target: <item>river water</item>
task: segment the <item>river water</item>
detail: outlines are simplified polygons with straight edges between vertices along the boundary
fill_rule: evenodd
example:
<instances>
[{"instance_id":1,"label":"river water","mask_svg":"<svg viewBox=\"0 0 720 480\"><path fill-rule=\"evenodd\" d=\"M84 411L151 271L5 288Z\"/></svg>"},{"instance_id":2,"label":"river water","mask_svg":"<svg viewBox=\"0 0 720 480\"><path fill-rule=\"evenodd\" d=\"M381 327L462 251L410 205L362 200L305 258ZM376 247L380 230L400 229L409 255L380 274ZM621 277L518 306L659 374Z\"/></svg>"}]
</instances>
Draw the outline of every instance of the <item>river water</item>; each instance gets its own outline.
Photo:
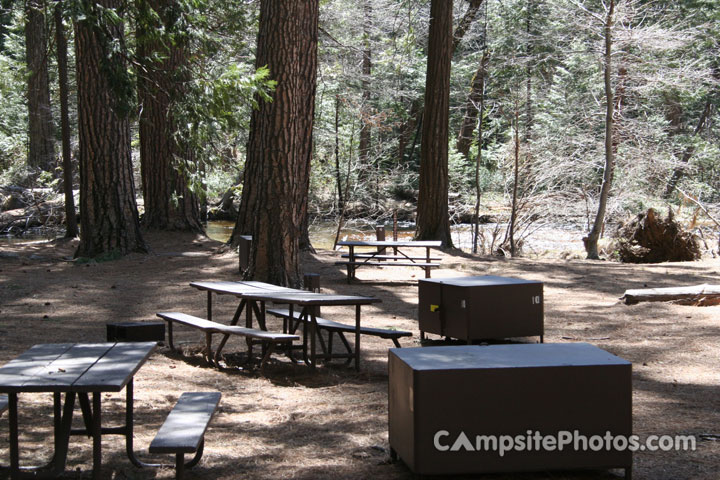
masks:
<instances>
[{"instance_id":1,"label":"river water","mask_svg":"<svg viewBox=\"0 0 720 480\"><path fill-rule=\"evenodd\" d=\"M543 256L554 257L571 254L581 254L584 250L581 238L586 234L580 227L540 227L524 241L523 254L533 256ZM315 223L310 226L310 239L313 246L317 249L331 250L333 247L337 230L337 223L324 221ZM338 239L365 240L375 239L375 225L368 223L353 222L344 226ZM55 231L43 231L18 237L6 236L0 238L0 249L4 245L17 245L52 240L63 233ZM460 224L451 227L454 246L468 252L472 250L472 226L468 224ZM227 241L232 233L234 222L224 221L210 221L206 227L208 237L221 242ZM491 241L494 231L498 231L499 241L504 236L505 226L493 224L481 225L487 244ZM398 225L398 239L409 240L414 236L414 224L403 223ZM385 225L386 239L392 239L392 225Z\"/></svg>"},{"instance_id":2,"label":"river water","mask_svg":"<svg viewBox=\"0 0 720 480\"><path fill-rule=\"evenodd\" d=\"M586 233L578 226L558 227L542 226L535 231L524 241L523 253L534 256L547 256L552 257L571 254L582 254L584 250L582 238ZM337 223L331 222L317 222L310 226L310 239L314 248L329 250L333 248L334 243L337 232ZM376 238L374 225L367 223L354 223L343 227L339 239L362 240L372 240ZM451 233L454 246L468 252L472 250L472 226L468 224L451 225ZM227 241L231 235L234 223L230 222L217 221L207 223L207 233L210 238L223 242ZM499 230L497 241L502 240L506 226L501 223L498 229L494 223L480 226L488 244L492 239L493 231ZM398 224L398 239L405 240L411 240L415 232L413 224ZM392 239L392 225L385 225L386 239Z\"/></svg>"}]
</instances>

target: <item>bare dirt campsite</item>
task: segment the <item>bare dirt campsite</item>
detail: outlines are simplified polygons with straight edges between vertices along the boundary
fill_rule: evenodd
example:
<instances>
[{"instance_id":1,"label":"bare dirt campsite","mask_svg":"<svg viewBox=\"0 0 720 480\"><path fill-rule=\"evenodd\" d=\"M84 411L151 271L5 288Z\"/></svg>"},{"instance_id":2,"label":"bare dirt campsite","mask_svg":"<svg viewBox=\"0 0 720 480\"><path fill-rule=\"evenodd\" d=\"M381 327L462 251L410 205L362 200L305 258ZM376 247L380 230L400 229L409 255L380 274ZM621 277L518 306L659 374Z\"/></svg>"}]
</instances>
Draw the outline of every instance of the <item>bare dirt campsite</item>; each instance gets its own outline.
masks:
<instances>
[{"instance_id":1,"label":"bare dirt campsite","mask_svg":"<svg viewBox=\"0 0 720 480\"><path fill-rule=\"evenodd\" d=\"M202 462L186 474L190 479L311 479L412 478L404 464L389 461L387 425L387 351L392 342L374 337L363 337L362 369L359 373L337 361L312 372L302 364L294 365L284 355L274 354L263 375L243 364L245 347L241 338L232 338L226 349L226 370L207 367L201 356L202 334L196 330L177 328L183 356L161 346L135 377L136 449L147 458L147 446L181 392L215 390L222 392L221 406L206 435L206 452ZM618 299L626 289L716 283L720 259L639 266L600 261L544 259L492 259L445 252L440 269L433 271L433 278L472 275L503 275L544 282L546 342L590 342L633 363L633 430L643 438L652 435L693 435L698 439L696 451L639 452L634 455L634 479L716 479L720 468L720 406L717 366L720 362L720 306L699 307L660 302L626 305ZM203 316L206 296L187 285L193 280L239 280L236 253L222 251L220 243L190 234L150 234L151 255L134 254L115 261L80 264L71 261L74 243L43 243L4 247L0 265L0 363L5 363L36 343L105 341L106 322L154 320L156 311L176 310ZM417 279L422 277L422 269L392 268L358 270L359 282L348 285L344 271L335 265L339 252L321 251L303 257L303 271L321 274L322 291L377 296L383 302L363 308L363 325L411 330L414 338L400 340L404 347L420 346L417 325ZM21 461L32 464L51 455L52 402L42 395L23 394L20 398ZM128 463L120 437L103 437L103 458L107 479L174 478L173 469L138 470ZM488 479L617 479L622 470L580 472L546 472L481 476ZM80 470L79 478L89 478L91 443L85 437L72 437L68 467ZM103 416L109 424L121 414L124 396L115 394L105 399ZM214 301L214 320L229 319L237 305L234 298L225 296ZM0 463L8 464L8 419L5 413L0 421ZM346 307L324 308L322 316L347 321L354 313Z\"/></svg>"}]
</instances>

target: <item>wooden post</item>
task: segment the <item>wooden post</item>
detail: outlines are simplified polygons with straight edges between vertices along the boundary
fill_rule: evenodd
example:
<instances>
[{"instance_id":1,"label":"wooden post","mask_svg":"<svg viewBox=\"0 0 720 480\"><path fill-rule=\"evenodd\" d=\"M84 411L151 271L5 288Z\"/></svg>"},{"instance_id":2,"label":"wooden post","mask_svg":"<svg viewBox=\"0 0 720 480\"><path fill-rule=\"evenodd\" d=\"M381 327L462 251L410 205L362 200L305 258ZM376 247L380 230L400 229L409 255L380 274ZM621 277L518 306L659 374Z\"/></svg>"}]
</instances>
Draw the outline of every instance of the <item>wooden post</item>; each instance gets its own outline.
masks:
<instances>
[{"instance_id":1,"label":"wooden post","mask_svg":"<svg viewBox=\"0 0 720 480\"><path fill-rule=\"evenodd\" d=\"M375 228L376 236L376 240L379 241L385 241L386 237L385 236L385 229L384 225L377 225ZM379 255L385 255L386 251L386 247L378 247L377 250ZM381 260L383 259L379 259L377 260Z\"/></svg>"},{"instance_id":2,"label":"wooden post","mask_svg":"<svg viewBox=\"0 0 720 480\"><path fill-rule=\"evenodd\" d=\"M315 273L305 273L304 276L304 288L309 291L317 293L321 292L320 291L320 275Z\"/></svg>"},{"instance_id":3,"label":"wooden post","mask_svg":"<svg viewBox=\"0 0 720 480\"><path fill-rule=\"evenodd\" d=\"M244 235L239 237L239 245L238 249L239 257L239 269L240 273L244 273L248 269L250 260L251 245L252 237L250 236Z\"/></svg>"},{"instance_id":4,"label":"wooden post","mask_svg":"<svg viewBox=\"0 0 720 480\"><path fill-rule=\"evenodd\" d=\"M305 273L303 277L304 281L304 289L316 293L320 293L320 275L315 273ZM309 308L316 317L321 317L320 306L313 306Z\"/></svg>"},{"instance_id":5,"label":"wooden post","mask_svg":"<svg viewBox=\"0 0 720 480\"><path fill-rule=\"evenodd\" d=\"M398 229L397 214L397 210L393 210L393 241L398 241ZM394 255L396 256L398 255L397 251L397 247L393 247Z\"/></svg>"}]
</instances>

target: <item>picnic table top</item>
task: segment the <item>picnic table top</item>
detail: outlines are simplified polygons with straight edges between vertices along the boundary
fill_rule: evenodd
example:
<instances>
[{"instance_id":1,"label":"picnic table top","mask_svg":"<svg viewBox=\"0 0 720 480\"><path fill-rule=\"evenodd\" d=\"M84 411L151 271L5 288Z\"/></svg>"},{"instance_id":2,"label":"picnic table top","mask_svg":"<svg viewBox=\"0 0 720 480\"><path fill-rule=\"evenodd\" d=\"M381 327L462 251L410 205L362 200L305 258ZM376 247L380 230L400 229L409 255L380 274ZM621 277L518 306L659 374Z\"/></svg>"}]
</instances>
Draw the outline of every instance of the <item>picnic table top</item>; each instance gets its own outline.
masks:
<instances>
[{"instance_id":1,"label":"picnic table top","mask_svg":"<svg viewBox=\"0 0 720 480\"><path fill-rule=\"evenodd\" d=\"M296 292L301 293L306 291L271 284L257 281L200 281L190 283L191 286L200 290L205 290L214 292L220 294L230 294L240 296L253 293L278 292Z\"/></svg>"},{"instance_id":2,"label":"picnic table top","mask_svg":"<svg viewBox=\"0 0 720 480\"><path fill-rule=\"evenodd\" d=\"M360 241L352 240L337 241L337 245L342 246L350 246L387 247L440 247L443 243L440 241L424 241L402 240L395 241L391 240L380 241L376 240L364 240Z\"/></svg>"},{"instance_id":3,"label":"picnic table top","mask_svg":"<svg viewBox=\"0 0 720 480\"><path fill-rule=\"evenodd\" d=\"M33 346L0 368L0 392L8 393L27 392L118 392L124 388L157 347L156 342L129 342L125 343L67 344L41 344Z\"/></svg>"},{"instance_id":4,"label":"picnic table top","mask_svg":"<svg viewBox=\"0 0 720 480\"><path fill-rule=\"evenodd\" d=\"M257 281L208 281L206 282L191 282L190 285L201 290L206 290L221 294L230 294L250 300L263 301L300 305L320 305L324 306L341 305L360 305L376 303L382 301L374 297L317 293L304 290L290 288Z\"/></svg>"},{"instance_id":5,"label":"picnic table top","mask_svg":"<svg viewBox=\"0 0 720 480\"><path fill-rule=\"evenodd\" d=\"M322 306L345 305L364 305L381 302L379 298L372 297L352 295L326 294L303 291L295 292L272 292L268 291L266 292L257 292L244 295L248 300L269 301L281 304L291 304L303 306Z\"/></svg>"}]
</instances>

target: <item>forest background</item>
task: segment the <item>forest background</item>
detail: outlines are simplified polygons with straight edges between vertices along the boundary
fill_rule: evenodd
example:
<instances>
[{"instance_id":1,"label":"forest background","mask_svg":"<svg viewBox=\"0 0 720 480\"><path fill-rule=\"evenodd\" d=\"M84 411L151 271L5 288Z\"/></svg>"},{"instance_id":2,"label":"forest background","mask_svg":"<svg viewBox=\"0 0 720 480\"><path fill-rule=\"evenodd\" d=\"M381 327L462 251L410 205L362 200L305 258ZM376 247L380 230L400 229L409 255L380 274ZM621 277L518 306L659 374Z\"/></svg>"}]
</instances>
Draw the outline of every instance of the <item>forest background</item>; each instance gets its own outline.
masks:
<instances>
[{"instance_id":1,"label":"forest background","mask_svg":"<svg viewBox=\"0 0 720 480\"><path fill-rule=\"evenodd\" d=\"M714 216L720 202L720 180L718 135L720 6L717 0L654 1L650 0L456 0L453 5L453 40L450 84L448 180L450 223L495 222L494 229L479 230L475 243L480 254L512 249L543 224L575 224L590 232L608 175L611 180L605 222L616 224L651 207L676 211L690 203L689 214ZM122 58L121 68L110 71L111 87L120 101L115 106L128 120L135 185L143 184L141 119L162 90L162 75L174 46L183 52L181 66L174 65L183 87L164 112L176 128L169 134L185 153L171 152L174 167L188 185L188 196L165 193L176 205L191 194L214 215L233 217L241 193L252 108L273 98L273 73L254 67L260 2L233 0L179 0L159 2L106 2L97 18L91 18L85 1L1 0L0 25L0 184L60 191L63 171L73 171L72 184L78 186L78 124L76 50L68 49L67 111L72 168L62 168L58 147L61 143L58 30L74 45L78 32L69 25L90 21L123 28L122 36L108 36L107 52ZM396 212L401 220L413 220L418 196L431 1L417 0L320 1L317 76L308 206L309 220L361 218L384 223ZM608 165L608 85L613 94L611 145L614 163ZM37 57L47 72L46 92L33 86L40 68L30 68ZM172 7L170 17L158 14L157 6ZM608 40L612 45L612 67L607 70ZM32 112L45 111L45 120L34 118ZM515 237L509 234L511 211Z\"/></svg>"}]
</instances>

